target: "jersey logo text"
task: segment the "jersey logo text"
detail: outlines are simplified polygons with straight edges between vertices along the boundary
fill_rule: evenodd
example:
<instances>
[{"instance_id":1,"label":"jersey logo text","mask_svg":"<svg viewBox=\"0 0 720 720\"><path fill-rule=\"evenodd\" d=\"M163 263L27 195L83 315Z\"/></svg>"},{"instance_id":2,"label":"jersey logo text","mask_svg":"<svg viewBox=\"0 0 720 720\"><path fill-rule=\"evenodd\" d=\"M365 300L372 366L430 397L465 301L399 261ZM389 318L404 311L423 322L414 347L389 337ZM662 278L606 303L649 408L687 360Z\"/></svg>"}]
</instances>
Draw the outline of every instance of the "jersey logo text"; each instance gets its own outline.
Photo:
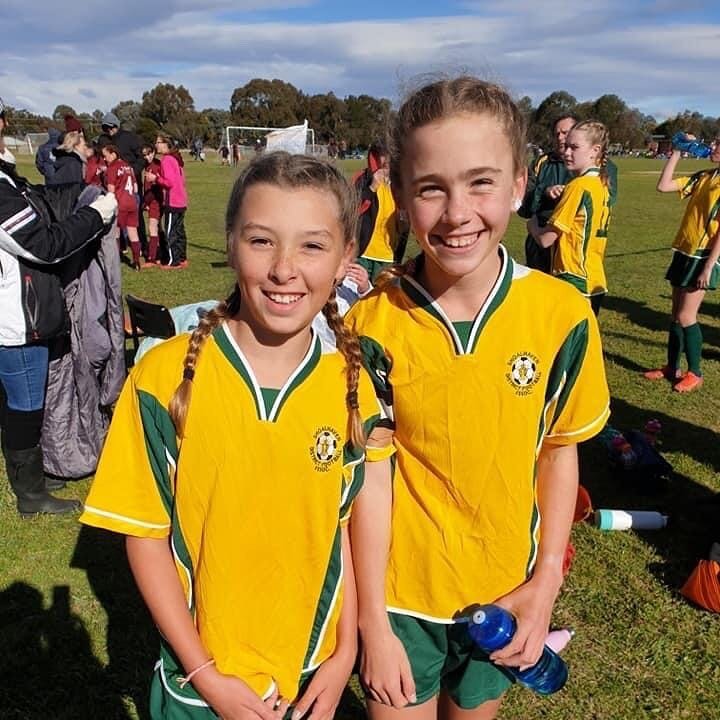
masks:
<instances>
[{"instance_id":1,"label":"jersey logo text","mask_svg":"<svg viewBox=\"0 0 720 720\"><path fill-rule=\"evenodd\" d=\"M542 375L539 369L539 359L534 354L527 352L521 352L513 355L507 363L509 370L506 374L506 379L513 388L517 396L525 396L530 395L535 385L539 382Z\"/></svg>"},{"instance_id":2,"label":"jersey logo text","mask_svg":"<svg viewBox=\"0 0 720 720\"><path fill-rule=\"evenodd\" d=\"M316 431L314 435L314 442L310 449L310 454L317 472L327 472L334 463L339 459L341 452L341 439L339 434L335 429L328 426L323 426Z\"/></svg>"}]
</instances>

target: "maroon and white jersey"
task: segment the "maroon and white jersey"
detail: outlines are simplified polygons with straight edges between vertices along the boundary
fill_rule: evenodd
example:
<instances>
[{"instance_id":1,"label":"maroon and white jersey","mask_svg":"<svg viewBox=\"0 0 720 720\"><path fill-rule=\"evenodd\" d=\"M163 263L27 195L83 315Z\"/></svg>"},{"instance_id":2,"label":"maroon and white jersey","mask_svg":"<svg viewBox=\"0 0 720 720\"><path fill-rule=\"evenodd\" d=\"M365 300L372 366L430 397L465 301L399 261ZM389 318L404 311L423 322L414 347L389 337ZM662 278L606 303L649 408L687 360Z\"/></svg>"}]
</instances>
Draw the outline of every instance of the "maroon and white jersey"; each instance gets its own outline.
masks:
<instances>
[{"instance_id":1,"label":"maroon and white jersey","mask_svg":"<svg viewBox=\"0 0 720 720\"><path fill-rule=\"evenodd\" d=\"M130 210L137 209L137 202L136 198L138 190L137 184L133 170L129 164L119 158L112 163L108 165L106 172L106 184L108 187L113 186L119 210Z\"/></svg>"}]
</instances>

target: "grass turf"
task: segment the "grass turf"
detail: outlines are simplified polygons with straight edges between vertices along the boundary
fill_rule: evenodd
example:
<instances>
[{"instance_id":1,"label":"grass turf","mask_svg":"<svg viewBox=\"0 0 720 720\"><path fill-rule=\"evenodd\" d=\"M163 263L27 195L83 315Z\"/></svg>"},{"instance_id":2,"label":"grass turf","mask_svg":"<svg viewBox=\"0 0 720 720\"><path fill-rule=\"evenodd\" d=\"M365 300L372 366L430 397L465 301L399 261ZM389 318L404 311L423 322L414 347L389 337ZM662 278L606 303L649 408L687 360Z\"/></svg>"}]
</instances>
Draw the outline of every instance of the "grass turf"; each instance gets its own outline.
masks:
<instances>
[{"instance_id":1,"label":"grass turf","mask_svg":"<svg viewBox=\"0 0 720 720\"><path fill-rule=\"evenodd\" d=\"M682 205L675 196L654 193L660 161L621 159L619 202L612 221L606 264L611 291L600 316L615 427L638 428L651 416L662 421L662 450L677 472L667 490L649 494L611 475L606 466L604 450L593 441L582 448L582 482L589 488L595 507L654 509L671 515L667 530L639 533L602 533L587 525L574 526L575 561L556 607L555 623L574 627L578 633L564 654L572 670L568 686L554 697L540 698L521 688L511 689L499 717L520 718L631 720L680 718L707 720L720 717L720 618L688 605L676 591L713 540L720 540L718 413L720 402L720 300L710 292L699 317L705 334L704 359L705 387L687 396L672 393L666 382L648 383L638 376L642 369L663 364L671 291L663 276L670 257L669 247L681 217ZM79 526L74 518L18 519L4 476L0 471L0 700L1 716L7 720L37 720L103 717L107 720L146 718L147 687L157 647L155 632L129 575L120 538ZM187 216L189 268L181 272L133 272L123 267L123 290L169 306L224 296L233 283L224 252L224 209L235 170L214 164L189 162L186 166L191 203ZM353 682L337 717L354 719L363 713ZM523 225L514 219L506 243L516 258L522 259ZM60 495L84 498L90 481L74 483ZM683 161L681 172L703 168L701 161ZM31 163L21 159L20 170L37 179ZM361 166L359 162L346 163L348 174Z\"/></svg>"}]
</instances>

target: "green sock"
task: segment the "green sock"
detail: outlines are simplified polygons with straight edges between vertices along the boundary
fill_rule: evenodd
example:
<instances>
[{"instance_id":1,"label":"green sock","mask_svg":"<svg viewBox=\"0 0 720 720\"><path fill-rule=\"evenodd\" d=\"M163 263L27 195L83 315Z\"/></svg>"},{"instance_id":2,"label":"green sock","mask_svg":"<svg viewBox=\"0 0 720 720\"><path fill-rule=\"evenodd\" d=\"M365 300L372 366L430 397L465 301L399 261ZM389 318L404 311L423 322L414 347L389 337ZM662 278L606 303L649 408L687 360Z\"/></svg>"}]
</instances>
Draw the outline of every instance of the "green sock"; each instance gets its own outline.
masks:
<instances>
[{"instance_id":1,"label":"green sock","mask_svg":"<svg viewBox=\"0 0 720 720\"><path fill-rule=\"evenodd\" d=\"M702 333L699 323L694 324L683 328L683 332L685 341L685 353L688 363L688 370L699 376L702 374L700 368L702 344Z\"/></svg>"},{"instance_id":2,"label":"green sock","mask_svg":"<svg viewBox=\"0 0 720 720\"><path fill-rule=\"evenodd\" d=\"M682 326L678 322L673 322L670 326L668 339L667 364L669 371L673 374L679 369L681 358L685 345L684 338L685 338Z\"/></svg>"}]
</instances>

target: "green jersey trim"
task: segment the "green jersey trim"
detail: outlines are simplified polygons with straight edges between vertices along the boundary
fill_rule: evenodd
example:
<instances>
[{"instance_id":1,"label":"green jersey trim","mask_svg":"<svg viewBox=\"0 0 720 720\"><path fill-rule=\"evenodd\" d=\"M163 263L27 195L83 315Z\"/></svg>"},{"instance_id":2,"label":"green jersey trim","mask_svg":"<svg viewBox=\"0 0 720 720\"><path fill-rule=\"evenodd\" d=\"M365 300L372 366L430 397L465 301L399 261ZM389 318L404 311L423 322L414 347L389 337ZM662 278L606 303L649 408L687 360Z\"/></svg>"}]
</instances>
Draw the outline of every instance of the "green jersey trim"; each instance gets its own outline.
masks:
<instances>
[{"instance_id":1,"label":"green jersey trim","mask_svg":"<svg viewBox=\"0 0 720 720\"><path fill-rule=\"evenodd\" d=\"M258 418L263 421L276 422L280 411L291 394L311 373L318 363L322 354L322 346L319 337L311 327L312 336L308 351L299 364L279 391L271 408L267 409L261 388L247 359L230 332L226 322L213 331L213 336L222 353L236 370L247 386L253 398Z\"/></svg>"},{"instance_id":2,"label":"green jersey trim","mask_svg":"<svg viewBox=\"0 0 720 720\"><path fill-rule=\"evenodd\" d=\"M476 347L482 330L507 295L512 282L513 274L513 262L503 245L499 245L498 251L501 261L501 268L497 278L490 292L473 321L467 342L463 343L456 329L440 305L415 279L407 276L401 277L400 286L407 296L420 308L424 310L443 326L450 338L456 355L464 355L473 353Z\"/></svg>"}]
</instances>

